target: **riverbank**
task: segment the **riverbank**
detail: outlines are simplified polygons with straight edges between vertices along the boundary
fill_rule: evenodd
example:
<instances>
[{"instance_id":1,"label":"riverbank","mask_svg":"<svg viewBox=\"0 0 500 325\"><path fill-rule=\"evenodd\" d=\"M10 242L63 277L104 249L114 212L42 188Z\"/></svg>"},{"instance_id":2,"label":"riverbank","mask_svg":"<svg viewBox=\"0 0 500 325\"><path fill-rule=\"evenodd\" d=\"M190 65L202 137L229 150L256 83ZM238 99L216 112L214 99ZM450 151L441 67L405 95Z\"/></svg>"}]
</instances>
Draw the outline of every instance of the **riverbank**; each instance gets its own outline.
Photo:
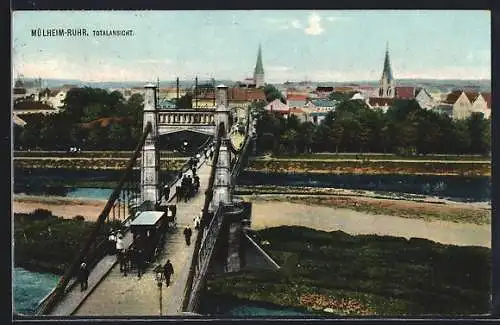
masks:
<instances>
[{"instance_id":1,"label":"riverbank","mask_svg":"<svg viewBox=\"0 0 500 325\"><path fill-rule=\"evenodd\" d=\"M32 168L69 169L78 170L124 170L127 166L129 158L114 158L70 157L15 157L13 162L14 168L23 168L27 169ZM187 161L187 158L162 158L160 161L160 168L163 170L180 170ZM140 162L138 158L135 166L139 166Z\"/></svg>"},{"instance_id":2,"label":"riverbank","mask_svg":"<svg viewBox=\"0 0 500 325\"><path fill-rule=\"evenodd\" d=\"M29 213L14 213L14 264L30 271L39 272L49 272L53 274L62 275L67 269L81 248L82 243L87 239L95 227L95 223L90 221L76 218L64 218L55 215L50 211L45 209L41 210L40 209ZM104 226L103 230L97 235L96 242L101 242L106 240L109 229L117 229L121 223L115 222L110 222ZM93 248L94 252L90 255L99 258L100 251L96 251L97 248ZM93 264L92 256L87 264ZM73 212L73 217L78 214Z\"/></svg>"},{"instance_id":3,"label":"riverbank","mask_svg":"<svg viewBox=\"0 0 500 325\"><path fill-rule=\"evenodd\" d=\"M307 156L297 158L255 157L250 158L246 171L293 174L299 173L322 174L361 174L384 175L390 174L401 175L472 176L491 176L491 161L476 161L448 160L390 159L375 159L371 160L361 159L344 159L340 158L336 159L307 158Z\"/></svg>"},{"instance_id":4,"label":"riverbank","mask_svg":"<svg viewBox=\"0 0 500 325\"><path fill-rule=\"evenodd\" d=\"M261 230L257 232L260 241L269 243L264 247L282 267L279 271L262 270L237 272L208 278L205 297L218 296L231 297L257 302L265 302L289 308L305 309L321 315L350 316L376 315L380 316L455 315L488 314L490 306L491 250L483 247L460 247L444 245L422 239L413 238L408 240L400 237L369 235L349 235L342 231L325 232L301 227L287 226Z\"/></svg>"}]
</instances>

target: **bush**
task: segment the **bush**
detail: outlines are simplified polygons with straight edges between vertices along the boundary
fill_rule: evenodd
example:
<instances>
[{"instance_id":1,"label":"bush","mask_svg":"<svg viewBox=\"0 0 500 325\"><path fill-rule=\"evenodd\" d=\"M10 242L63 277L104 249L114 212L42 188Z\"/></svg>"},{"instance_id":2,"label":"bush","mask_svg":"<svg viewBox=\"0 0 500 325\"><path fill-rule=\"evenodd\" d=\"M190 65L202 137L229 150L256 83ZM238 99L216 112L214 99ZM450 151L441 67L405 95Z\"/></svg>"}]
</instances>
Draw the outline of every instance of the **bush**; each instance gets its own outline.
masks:
<instances>
[{"instance_id":1,"label":"bush","mask_svg":"<svg viewBox=\"0 0 500 325\"><path fill-rule=\"evenodd\" d=\"M29 218L34 221L37 220L41 221L42 220L48 220L54 218L51 211L46 209L36 209L28 216L30 216Z\"/></svg>"},{"instance_id":2,"label":"bush","mask_svg":"<svg viewBox=\"0 0 500 325\"><path fill-rule=\"evenodd\" d=\"M77 215L73 217L72 220L77 221L85 221L85 217L84 217L80 215Z\"/></svg>"}]
</instances>

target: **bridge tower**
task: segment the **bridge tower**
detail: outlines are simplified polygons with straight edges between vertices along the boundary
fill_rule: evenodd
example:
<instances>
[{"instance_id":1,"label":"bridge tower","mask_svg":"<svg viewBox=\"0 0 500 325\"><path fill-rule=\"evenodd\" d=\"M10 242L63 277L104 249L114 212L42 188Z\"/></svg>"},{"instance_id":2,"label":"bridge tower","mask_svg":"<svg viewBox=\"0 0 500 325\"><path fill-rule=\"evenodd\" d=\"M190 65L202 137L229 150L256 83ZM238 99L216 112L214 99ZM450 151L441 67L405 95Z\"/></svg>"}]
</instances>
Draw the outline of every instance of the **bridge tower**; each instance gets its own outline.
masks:
<instances>
[{"instance_id":1,"label":"bridge tower","mask_svg":"<svg viewBox=\"0 0 500 325\"><path fill-rule=\"evenodd\" d=\"M214 211L220 202L224 203L226 205L230 205L232 202L231 189L231 153L229 149L229 144L230 116L230 110L228 106L227 93L228 88L222 84L217 87L217 105L214 118L216 126L216 132L218 132L218 127L222 121L224 124L224 131L221 140L221 145L218 160L216 164L216 169L214 183L214 189L212 205Z\"/></svg>"},{"instance_id":2,"label":"bridge tower","mask_svg":"<svg viewBox=\"0 0 500 325\"><path fill-rule=\"evenodd\" d=\"M142 150L141 165L141 204L149 200L153 205L160 199L159 182L159 169L160 165L157 144L158 144L157 97L156 86L152 84L148 84L144 86L145 90L143 122L143 127L150 121L152 128L146 139Z\"/></svg>"}]
</instances>

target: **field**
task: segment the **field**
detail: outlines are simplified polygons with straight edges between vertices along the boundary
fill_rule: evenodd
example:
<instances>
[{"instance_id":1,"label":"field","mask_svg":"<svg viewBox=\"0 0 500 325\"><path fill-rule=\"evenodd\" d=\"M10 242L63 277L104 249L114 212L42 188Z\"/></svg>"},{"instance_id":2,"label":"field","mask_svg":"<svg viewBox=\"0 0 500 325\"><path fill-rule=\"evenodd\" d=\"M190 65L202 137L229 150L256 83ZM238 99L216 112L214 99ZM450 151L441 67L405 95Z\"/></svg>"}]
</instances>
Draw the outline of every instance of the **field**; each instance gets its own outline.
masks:
<instances>
[{"instance_id":1,"label":"field","mask_svg":"<svg viewBox=\"0 0 500 325\"><path fill-rule=\"evenodd\" d=\"M352 236L340 231L327 232L301 227L277 227L259 231L257 236L264 248L283 268L279 271L247 271L210 278L207 284L208 294L216 296L235 297L246 300L267 302L283 306L302 308L322 314L359 316L364 315L380 315L384 316L399 315L464 315L488 313L490 304L491 253L490 249L479 247L462 247L440 244L427 240L413 238L409 240L397 237L369 235Z\"/></svg>"}]
</instances>

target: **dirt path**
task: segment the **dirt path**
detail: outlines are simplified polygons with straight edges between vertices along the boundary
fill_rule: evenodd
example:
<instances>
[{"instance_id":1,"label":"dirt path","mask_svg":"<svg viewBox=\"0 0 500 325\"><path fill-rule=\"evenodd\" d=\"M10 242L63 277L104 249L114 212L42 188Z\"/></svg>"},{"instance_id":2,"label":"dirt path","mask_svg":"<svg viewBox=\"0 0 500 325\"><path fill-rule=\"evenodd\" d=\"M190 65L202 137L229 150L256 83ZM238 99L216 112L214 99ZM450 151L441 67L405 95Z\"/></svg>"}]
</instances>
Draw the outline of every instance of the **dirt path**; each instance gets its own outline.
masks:
<instances>
[{"instance_id":1,"label":"dirt path","mask_svg":"<svg viewBox=\"0 0 500 325\"><path fill-rule=\"evenodd\" d=\"M282 202L253 201L251 227L256 230L284 225L298 225L325 231L341 230L350 234L372 234L396 236L409 238L413 237L424 238L441 243L465 246L478 246L491 247L491 225L479 225L438 221L428 221L383 215L374 215L347 209Z\"/></svg>"},{"instance_id":2,"label":"dirt path","mask_svg":"<svg viewBox=\"0 0 500 325\"><path fill-rule=\"evenodd\" d=\"M58 197L30 196L24 195L20 196L16 195L14 197L12 208L14 213L30 213L37 209L46 209L52 211L52 214L61 217L68 218L72 218L77 215L81 215L88 221L96 221L99 215L106 204L106 200L88 199L81 199Z\"/></svg>"}]
</instances>

